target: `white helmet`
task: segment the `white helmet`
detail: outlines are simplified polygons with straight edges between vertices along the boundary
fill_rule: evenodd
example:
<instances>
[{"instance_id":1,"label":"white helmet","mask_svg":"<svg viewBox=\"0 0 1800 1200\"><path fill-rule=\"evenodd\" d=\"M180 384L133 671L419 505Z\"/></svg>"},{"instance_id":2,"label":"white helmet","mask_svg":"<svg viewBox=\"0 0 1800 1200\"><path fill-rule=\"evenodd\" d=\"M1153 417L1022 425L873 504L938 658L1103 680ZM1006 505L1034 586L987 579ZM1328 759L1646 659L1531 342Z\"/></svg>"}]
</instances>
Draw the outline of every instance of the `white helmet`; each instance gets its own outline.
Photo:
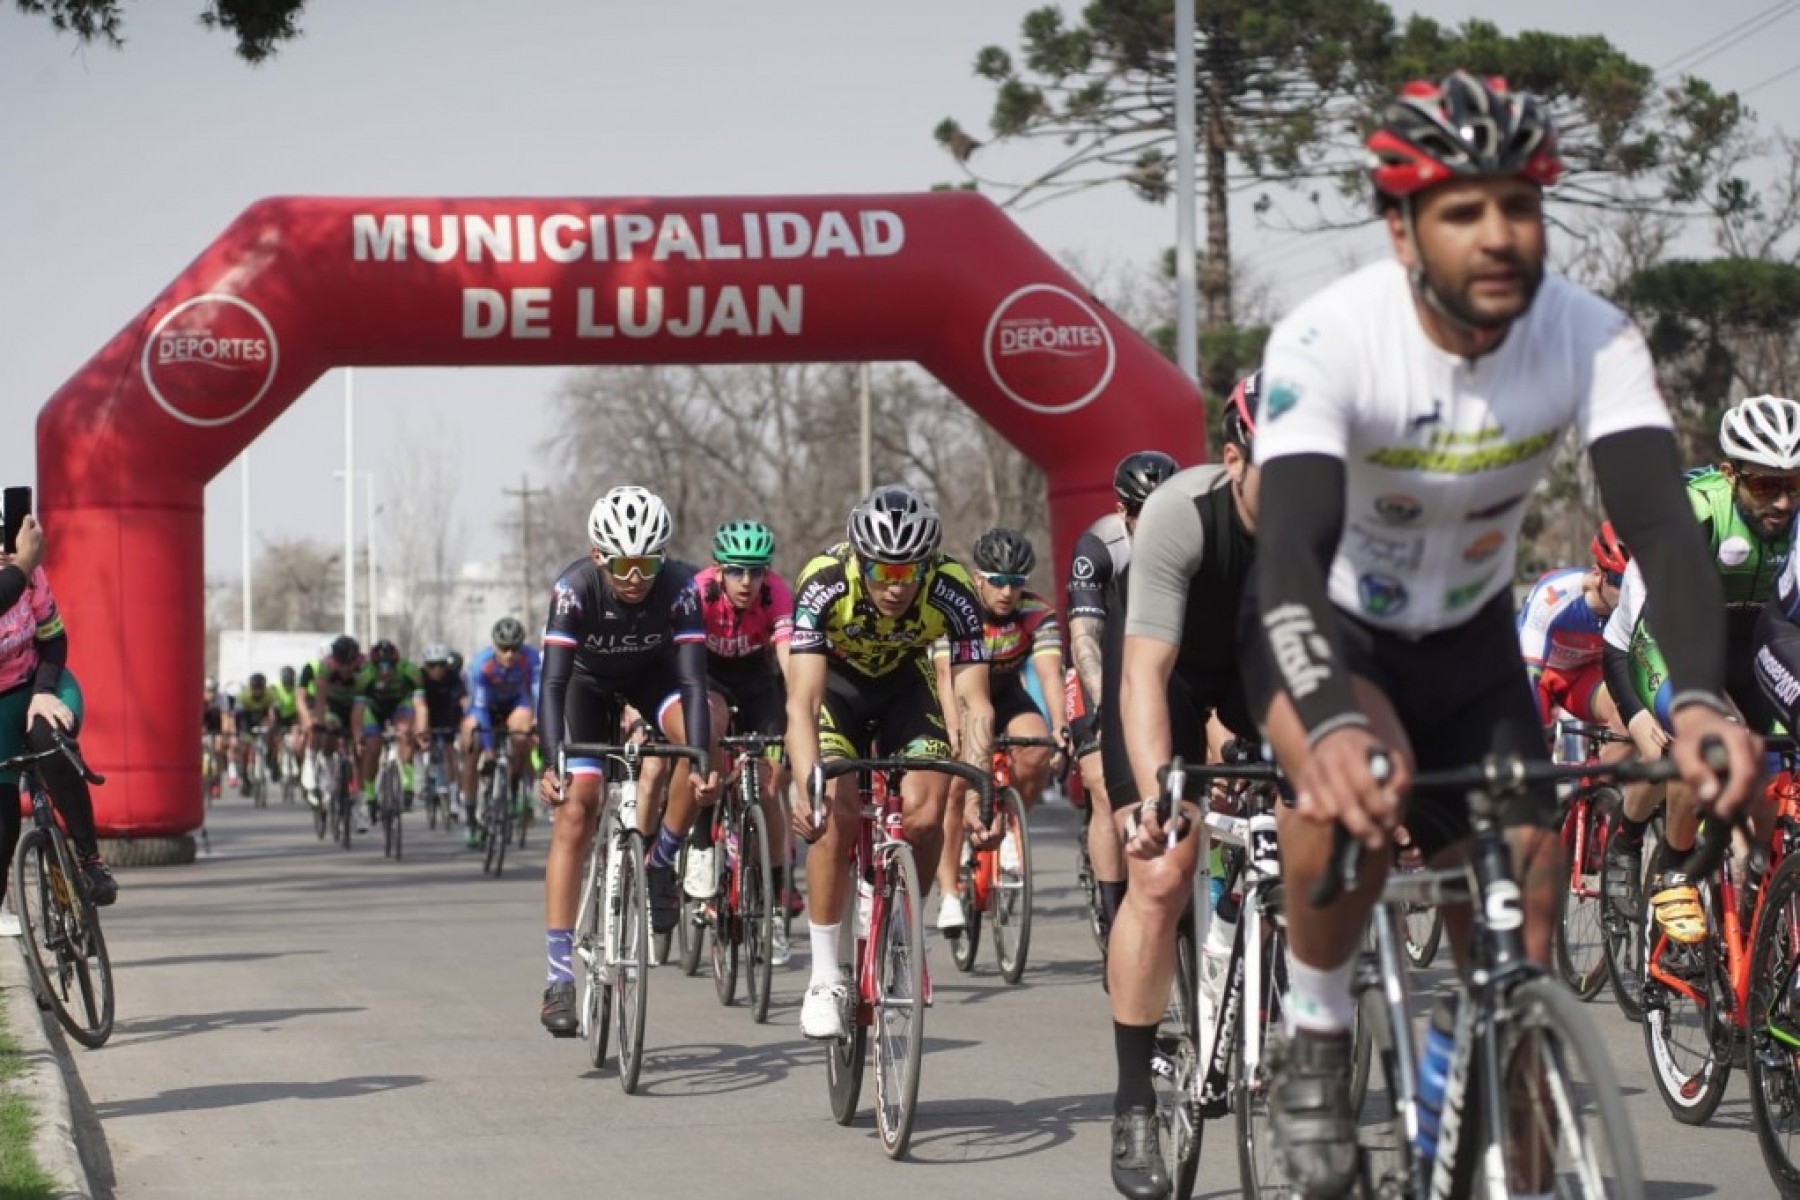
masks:
<instances>
[{"instance_id":1,"label":"white helmet","mask_svg":"<svg viewBox=\"0 0 1800 1200\"><path fill-rule=\"evenodd\" d=\"M588 531L592 544L608 556L627 557L662 553L672 533L672 519L666 506L660 498L644 488L635 486L620 486L612 489L595 502L588 519Z\"/></svg>"},{"instance_id":2,"label":"white helmet","mask_svg":"<svg viewBox=\"0 0 1800 1200\"><path fill-rule=\"evenodd\" d=\"M1766 395L1743 399L1724 412L1719 435L1722 449L1727 458L1783 471L1800 470L1800 404L1791 399Z\"/></svg>"},{"instance_id":3,"label":"white helmet","mask_svg":"<svg viewBox=\"0 0 1800 1200\"><path fill-rule=\"evenodd\" d=\"M938 513L916 490L903 485L883 485L875 488L865 500L852 509L847 526L847 534L854 550L860 558L879 562L904 563L919 561L933 554L941 543L941 523Z\"/></svg>"}]
</instances>

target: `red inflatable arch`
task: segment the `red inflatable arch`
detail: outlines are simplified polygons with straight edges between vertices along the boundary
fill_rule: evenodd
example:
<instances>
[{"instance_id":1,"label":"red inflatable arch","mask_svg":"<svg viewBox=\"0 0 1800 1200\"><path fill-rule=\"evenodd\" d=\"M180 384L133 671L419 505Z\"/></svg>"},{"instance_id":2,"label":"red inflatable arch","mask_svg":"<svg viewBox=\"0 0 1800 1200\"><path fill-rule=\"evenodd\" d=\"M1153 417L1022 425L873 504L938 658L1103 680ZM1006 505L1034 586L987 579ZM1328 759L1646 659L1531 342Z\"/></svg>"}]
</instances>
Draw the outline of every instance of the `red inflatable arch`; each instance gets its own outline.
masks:
<instances>
[{"instance_id":1,"label":"red inflatable arch","mask_svg":"<svg viewBox=\"0 0 1800 1200\"><path fill-rule=\"evenodd\" d=\"M1196 462L1206 439L1195 390L1173 365L1099 304L992 204L971 194L812 197L641 199L272 198L253 205L51 399L38 421L41 506L54 541L50 566L89 701L89 757L112 778L97 795L101 830L114 836L179 836L203 820L197 754L203 630L202 488L325 371L338 366L544 365L910 360L923 365L1047 473L1057 563L1064 563L1081 525L1110 506L1110 470L1122 454L1150 444Z\"/></svg>"}]
</instances>

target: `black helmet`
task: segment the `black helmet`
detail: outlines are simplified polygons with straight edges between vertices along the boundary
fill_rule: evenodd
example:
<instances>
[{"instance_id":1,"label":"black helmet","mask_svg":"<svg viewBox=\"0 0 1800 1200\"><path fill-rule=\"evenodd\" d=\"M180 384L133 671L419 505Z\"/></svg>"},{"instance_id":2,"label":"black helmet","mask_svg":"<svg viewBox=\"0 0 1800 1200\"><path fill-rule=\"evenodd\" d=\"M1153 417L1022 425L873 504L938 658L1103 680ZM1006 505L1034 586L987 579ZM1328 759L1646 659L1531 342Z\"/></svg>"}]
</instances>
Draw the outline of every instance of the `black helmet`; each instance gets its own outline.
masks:
<instances>
[{"instance_id":1,"label":"black helmet","mask_svg":"<svg viewBox=\"0 0 1800 1200\"><path fill-rule=\"evenodd\" d=\"M501 649L516 649L522 646L526 638L526 632L521 622L515 618L508 616L497 621L493 627L491 637L495 647Z\"/></svg>"},{"instance_id":2,"label":"black helmet","mask_svg":"<svg viewBox=\"0 0 1800 1200\"><path fill-rule=\"evenodd\" d=\"M372 648L370 656L373 663L377 665L389 666L397 664L400 659L400 654L397 646L391 640L383 639L376 642Z\"/></svg>"},{"instance_id":3,"label":"black helmet","mask_svg":"<svg viewBox=\"0 0 1800 1200\"><path fill-rule=\"evenodd\" d=\"M332 643L330 656L338 665L347 666L354 664L359 658L361 653L359 644L354 637L347 634L338 636Z\"/></svg>"},{"instance_id":4,"label":"black helmet","mask_svg":"<svg viewBox=\"0 0 1800 1200\"><path fill-rule=\"evenodd\" d=\"M1020 532L1002 527L994 527L981 534L973 546L973 561L979 571L1001 574L1029 575L1035 563L1035 554L1030 540Z\"/></svg>"},{"instance_id":5,"label":"black helmet","mask_svg":"<svg viewBox=\"0 0 1800 1200\"><path fill-rule=\"evenodd\" d=\"M261 672L257 672L250 675L248 681L248 686L251 691L255 692L259 692L265 689L267 685L267 678L265 674Z\"/></svg>"},{"instance_id":6,"label":"black helmet","mask_svg":"<svg viewBox=\"0 0 1800 1200\"><path fill-rule=\"evenodd\" d=\"M297 675L295 669L290 666L283 666L280 671L281 687L288 689L292 688L296 685Z\"/></svg>"},{"instance_id":7,"label":"black helmet","mask_svg":"<svg viewBox=\"0 0 1800 1200\"><path fill-rule=\"evenodd\" d=\"M1128 455L1120 461L1115 471L1113 486L1117 497L1129 513L1135 515L1154 489L1178 470L1178 465L1172 457L1160 451L1142 450Z\"/></svg>"}]
</instances>

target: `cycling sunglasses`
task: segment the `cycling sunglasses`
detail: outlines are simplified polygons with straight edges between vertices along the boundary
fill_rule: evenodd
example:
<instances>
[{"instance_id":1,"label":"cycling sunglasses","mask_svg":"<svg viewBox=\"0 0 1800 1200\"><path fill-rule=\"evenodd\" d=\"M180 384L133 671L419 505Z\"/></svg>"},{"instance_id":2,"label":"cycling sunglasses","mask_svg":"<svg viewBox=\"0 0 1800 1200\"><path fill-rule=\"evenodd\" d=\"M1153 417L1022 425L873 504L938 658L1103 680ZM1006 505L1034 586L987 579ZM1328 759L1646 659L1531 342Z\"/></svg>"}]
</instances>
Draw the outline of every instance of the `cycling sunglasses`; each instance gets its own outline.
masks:
<instances>
[{"instance_id":1,"label":"cycling sunglasses","mask_svg":"<svg viewBox=\"0 0 1800 1200\"><path fill-rule=\"evenodd\" d=\"M1029 579L1025 574L1003 573L983 573L982 577L988 585L996 589L1017 588L1023 588Z\"/></svg>"},{"instance_id":2,"label":"cycling sunglasses","mask_svg":"<svg viewBox=\"0 0 1800 1200\"><path fill-rule=\"evenodd\" d=\"M1758 474L1738 473L1737 481L1752 501L1758 503L1770 503L1784 496L1800 497L1800 475L1790 474Z\"/></svg>"},{"instance_id":3,"label":"cycling sunglasses","mask_svg":"<svg viewBox=\"0 0 1800 1200\"><path fill-rule=\"evenodd\" d=\"M725 578L731 580L754 580L762 578L767 572L768 568L761 566L723 565L721 569L721 575Z\"/></svg>"},{"instance_id":4,"label":"cycling sunglasses","mask_svg":"<svg viewBox=\"0 0 1800 1200\"><path fill-rule=\"evenodd\" d=\"M1602 571L1602 575L1604 583L1613 587L1618 588L1622 586L1623 578L1623 572Z\"/></svg>"},{"instance_id":5,"label":"cycling sunglasses","mask_svg":"<svg viewBox=\"0 0 1800 1200\"><path fill-rule=\"evenodd\" d=\"M922 579L925 567L924 562L890 563L866 560L862 564L862 572L868 582L881 586L906 585L917 583Z\"/></svg>"},{"instance_id":6,"label":"cycling sunglasses","mask_svg":"<svg viewBox=\"0 0 1800 1200\"><path fill-rule=\"evenodd\" d=\"M628 580L634 575L646 580L654 578L660 571L664 562L664 556L659 554L629 556L610 556L605 560L608 572L614 579L622 582Z\"/></svg>"}]
</instances>

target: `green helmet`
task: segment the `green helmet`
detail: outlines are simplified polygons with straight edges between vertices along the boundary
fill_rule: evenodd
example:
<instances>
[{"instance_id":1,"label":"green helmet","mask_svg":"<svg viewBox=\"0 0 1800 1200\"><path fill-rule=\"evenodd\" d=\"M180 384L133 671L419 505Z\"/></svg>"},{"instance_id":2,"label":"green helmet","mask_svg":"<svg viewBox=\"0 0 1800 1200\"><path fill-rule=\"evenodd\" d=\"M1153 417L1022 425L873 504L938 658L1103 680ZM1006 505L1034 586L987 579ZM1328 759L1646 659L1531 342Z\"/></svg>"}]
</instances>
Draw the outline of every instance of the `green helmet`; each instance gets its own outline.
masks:
<instances>
[{"instance_id":1,"label":"green helmet","mask_svg":"<svg viewBox=\"0 0 1800 1200\"><path fill-rule=\"evenodd\" d=\"M767 566L772 560L775 544L774 535L768 527L760 522L748 520L728 521L719 527L713 539L714 560L724 565Z\"/></svg>"}]
</instances>

